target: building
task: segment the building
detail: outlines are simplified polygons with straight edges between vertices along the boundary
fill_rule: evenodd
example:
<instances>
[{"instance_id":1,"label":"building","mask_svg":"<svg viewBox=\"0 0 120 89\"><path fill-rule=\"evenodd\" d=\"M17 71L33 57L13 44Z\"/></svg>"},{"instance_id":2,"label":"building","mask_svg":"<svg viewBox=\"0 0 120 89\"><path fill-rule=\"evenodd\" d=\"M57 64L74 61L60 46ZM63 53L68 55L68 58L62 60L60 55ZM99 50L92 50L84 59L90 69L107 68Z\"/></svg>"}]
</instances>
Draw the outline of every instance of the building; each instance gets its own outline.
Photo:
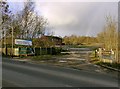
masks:
<instances>
[{"instance_id":1,"label":"building","mask_svg":"<svg viewBox=\"0 0 120 89\"><path fill-rule=\"evenodd\" d=\"M57 46L60 45L62 45L62 38L55 36L44 36L46 37Z\"/></svg>"},{"instance_id":2,"label":"building","mask_svg":"<svg viewBox=\"0 0 120 89\"><path fill-rule=\"evenodd\" d=\"M61 47L62 43L62 38L55 36L43 36L39 39L44 45L45 47L45 44L48 48L50 46Z\"/></svg>"}]
</instances>

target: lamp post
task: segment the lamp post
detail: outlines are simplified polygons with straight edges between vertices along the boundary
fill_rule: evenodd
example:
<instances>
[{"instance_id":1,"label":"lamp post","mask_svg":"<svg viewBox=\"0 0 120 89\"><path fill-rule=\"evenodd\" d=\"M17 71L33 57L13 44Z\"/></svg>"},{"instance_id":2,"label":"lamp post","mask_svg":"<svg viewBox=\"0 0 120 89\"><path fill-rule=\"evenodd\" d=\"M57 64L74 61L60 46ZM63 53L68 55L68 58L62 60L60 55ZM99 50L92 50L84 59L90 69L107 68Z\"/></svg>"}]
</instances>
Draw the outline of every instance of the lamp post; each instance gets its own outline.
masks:
<instances>
[{"instance_id":1,"label":"lamp post","mask_svg":"<svg viewBox=\"0 0 120 89\"><path fill-rule=\"evenodd\" d=\"M5 37L4 35L5 38L5 42L4 40L5 44L5 54L7 57L7 38L6 29L5 32Z\"/></svg>"},{"instance_id":2,"label":"lamp post","mask_svg":"<svg viewBox=\"0 0 120 89\"><path fill-rule=\"evenodd\" d=\"M12 58L13 56L13 26L12 28Z\"/></svg>"}]
</instances>

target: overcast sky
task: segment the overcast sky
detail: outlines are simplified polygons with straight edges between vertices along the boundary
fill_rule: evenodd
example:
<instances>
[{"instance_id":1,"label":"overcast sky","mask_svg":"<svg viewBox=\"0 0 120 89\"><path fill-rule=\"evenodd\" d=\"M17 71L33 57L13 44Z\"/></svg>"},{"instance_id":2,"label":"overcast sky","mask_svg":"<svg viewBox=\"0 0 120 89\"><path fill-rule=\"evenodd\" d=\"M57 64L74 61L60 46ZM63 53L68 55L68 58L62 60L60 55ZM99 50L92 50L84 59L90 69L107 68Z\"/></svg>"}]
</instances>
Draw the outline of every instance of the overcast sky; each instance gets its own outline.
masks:
<instances>
[{"instance_id":1,"label":"overcast sky","mask_svg":"<svg viewBox=\"0 0 120 89\"><path fill-rule=\"evenodd\" d=\"M62 37L66 35L68 36L74 34L74 35L83 36L83 35L88 36L95 36L100 32L102 31L105 23L105 16L110 14L112 16L117 20L118 12L118 3L116 2L41 2L36 0L35 2L36 7L36 11L41 15L42 15L46 18L47 18L49 23L52 28L52 32L53 31L55 35L59 36L63 36ZM14 12L21 10L23 5L23 2L10 2L10 9ZM11 0L7 0L9 1Z\"/></svg>"}]
</instances>

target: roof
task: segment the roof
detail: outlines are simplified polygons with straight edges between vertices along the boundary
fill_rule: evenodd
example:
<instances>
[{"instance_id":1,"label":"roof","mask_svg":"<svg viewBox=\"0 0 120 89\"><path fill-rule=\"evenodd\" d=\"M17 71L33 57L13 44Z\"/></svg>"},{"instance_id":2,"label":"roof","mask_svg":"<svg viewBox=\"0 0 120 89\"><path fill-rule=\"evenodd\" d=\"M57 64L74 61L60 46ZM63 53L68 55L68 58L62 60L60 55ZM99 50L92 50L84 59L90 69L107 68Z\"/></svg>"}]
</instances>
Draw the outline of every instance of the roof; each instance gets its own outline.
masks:
<instances>
[{"instance_id":1,"label":"roof","mask_svg":"<svg viewBox=\"0 0 120 89\"><path fill-rule=\"evenodd\" d=\"M46 37L58 39L63 39L61 37L53 36L44 36Z\"/></svg>"}]
</instances>

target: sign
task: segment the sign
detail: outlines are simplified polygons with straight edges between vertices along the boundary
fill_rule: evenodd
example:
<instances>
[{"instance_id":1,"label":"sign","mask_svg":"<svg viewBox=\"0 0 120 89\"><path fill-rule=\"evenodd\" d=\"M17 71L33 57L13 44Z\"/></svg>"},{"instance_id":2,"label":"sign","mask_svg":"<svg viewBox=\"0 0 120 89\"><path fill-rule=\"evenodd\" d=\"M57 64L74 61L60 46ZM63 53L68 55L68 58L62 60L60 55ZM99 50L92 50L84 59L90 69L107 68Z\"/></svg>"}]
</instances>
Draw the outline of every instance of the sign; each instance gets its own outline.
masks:
<instances>
[{"instance_id":1,"label":"sign","mask_svg":"<svg viewBox=\"0 0 120 89\"><path fill-rule=\"evenodd\" d=\"M28 40L16 39L15 40L15 44L20 45L26 45L31 46L32 45L32 41Z\"/></svg>"},{"instance_id":2,"label":"sign","mask_svg":"<svg viewBox=\"0 0 120 89\"><path fill-rule=\"evenodd\" d=\"M15 51L14 52L16 56L19 56L19 48L15 48Z\"/></svg>"}]
</instances>

